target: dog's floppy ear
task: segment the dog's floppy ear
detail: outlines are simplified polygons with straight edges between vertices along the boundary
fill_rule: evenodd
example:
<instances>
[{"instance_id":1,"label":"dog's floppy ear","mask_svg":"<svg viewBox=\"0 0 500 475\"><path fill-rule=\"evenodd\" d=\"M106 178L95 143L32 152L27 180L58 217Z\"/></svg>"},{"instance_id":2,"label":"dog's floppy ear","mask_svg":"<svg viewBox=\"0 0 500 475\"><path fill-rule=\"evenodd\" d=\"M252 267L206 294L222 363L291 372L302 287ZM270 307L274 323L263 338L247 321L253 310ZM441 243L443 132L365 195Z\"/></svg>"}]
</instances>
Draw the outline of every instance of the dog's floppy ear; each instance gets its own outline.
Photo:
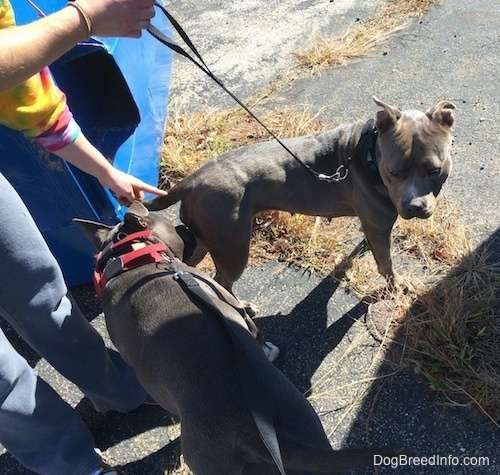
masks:
<instances>
[{"instance_id":1,"label":"dog's floppy ear","mask_svg":"<svg viewBox=\"0 0 500 475\"><path fill-rule=\"evenodd\" d=\"M382 132L390 127L394 126L401 116L401 111L397 108L381 101L373 95L373 99L376 104L385 110L377 112L376 122L376 126L378 131Z\"/></svg>"},{"instance_id":2,"label":"dog's floppy ear","mask_svg":"<svg viewBox=\"0 0 500 475\"><path fill-rule=\"evenodd\" d=\"M452 102L448 101L441 101L434 107L432 107L427 110L426 113L430 120L434 121L446 127L451 128L454 122L455 118L453 110L457 108Z\"/></svg>"},{"instance_id":3,"label":"dog's floppy ear","mask_svg":"<svg viewBox=\"0 0 500 475\"><path fill-rule=\"evenodd\" d=\"M129 212L137 216L142 217L148 216L149 212L147 208L139 201L135 200L129 207L127 212Z\"/></svg>"},{"instance_id":4,"label":"dog's floppy ear","mask_svg":"<svg viewBox=\"0 0 500 475\"><path fill-rule=\"evenodd\" d=\"M89 220L74 218L72 221L78 225L82 230L87 238L92 242L96 249L101 249L103 246L109 239L114 230L115 226L105 225L105 224Z\"/></svg>"},{"instance_id":5,"label":"dog's floppy ear","mask_svg":"<svg viewBox=\"0 0 500 475\"><path fill-rule=\"evenodd\" d=\"M136 200L129 207L127 211L124 216L124 228L125 232L134 232L143 229L147 229L149 226L146 218L149 214L149 212L145 206L140 202Z\"/></svg>"}]
</instances>

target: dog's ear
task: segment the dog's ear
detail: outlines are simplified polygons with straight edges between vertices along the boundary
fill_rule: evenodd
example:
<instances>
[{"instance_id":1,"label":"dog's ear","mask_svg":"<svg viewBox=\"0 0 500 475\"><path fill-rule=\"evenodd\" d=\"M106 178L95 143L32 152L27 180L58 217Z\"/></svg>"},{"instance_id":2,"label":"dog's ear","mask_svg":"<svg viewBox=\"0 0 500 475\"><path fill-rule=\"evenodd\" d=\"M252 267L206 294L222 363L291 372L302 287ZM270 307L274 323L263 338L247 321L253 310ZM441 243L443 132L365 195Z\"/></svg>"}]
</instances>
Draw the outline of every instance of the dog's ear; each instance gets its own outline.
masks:
<instances>
[{"instance_id":1,"label":"dog's ear","mask_svg":"<svg viewBox=\"0 0 500 475\"><path fill-rule=\"evenodd\" d=\"M148 216L149 212L147 208L139 201L135 200L128 208L128 212L140 217L144 217Z\"/></svg>"},{"instance_id":2,"label":"dog's ear","mask_svg":"<svg viewBox=\"0 0 500 475\"><path fill-rule=\"evenodd\" d=\"M87 238L92 242L96 249L101 249L105 243L109 240L114 231L115 226L105 225L105 224L89 220L74 218L72 221L78 225L82 230Z\"/></svg>"},{"instance_id":3,"label":"dog's ear","mask_svg":"<svg viewBox=\"0 0 500 475\"><path fill-rule=\"evenodd\" d=\"M376 127L379 132L383 132L389 128L394 126L401 116L401 111L397 108L388 104L384 103L374 96L373 99L376 104L385 110L377 112L376 123Z\"/></svg>"},{"instance_id":4,"label":"dog's ear","mask_svg":"<svg viewBox=\"0 0 500 475\"><path fill-rule=\"evenodd\" d=\"M456 107L452 102L448 101L440 101L435 107L431 107L426 111L426 115L428 116L431 121L434 121L446 127L451 128L453 124L455 119L454 112L453 112Z\"/></svg>"},{"instance_id":5,"label":"dog's ear","mask_svg":"<svg viewBox=\"0 0 500 475\"><path fill-rule=\"evenodd\" d=\"M145 206L140 202L136 200L129 207L127 211L124 216L124 220L125 232L134 232L138 230L145 229L149 228L147 217L149 214L149 212Z\"/></svg>"}]
</instances>

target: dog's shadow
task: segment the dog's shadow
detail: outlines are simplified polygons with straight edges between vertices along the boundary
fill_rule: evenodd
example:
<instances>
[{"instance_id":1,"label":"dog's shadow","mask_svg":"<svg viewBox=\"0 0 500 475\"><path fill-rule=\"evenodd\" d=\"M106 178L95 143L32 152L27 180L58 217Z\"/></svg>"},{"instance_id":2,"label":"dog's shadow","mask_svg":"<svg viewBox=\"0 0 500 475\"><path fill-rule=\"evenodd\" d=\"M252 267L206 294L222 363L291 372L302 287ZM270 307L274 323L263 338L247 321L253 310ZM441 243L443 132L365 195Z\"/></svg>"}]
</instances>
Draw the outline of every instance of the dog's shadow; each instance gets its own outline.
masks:
<instances>
[{"instance_id":1,"label":"dog's shadow","mask_svg":"<svg viewBox=\"0 0 500 475\"><path fill-rule=\"evenodd\" d=\"M311 387L311 379L323 361L341 342L356 321L365 315L368 307L367 303L347 294L337 278L332 274L325 278L317 285L287 314L278 313L255 318L256 323L264 338L270 340L280 348L280 355L275 364L298 388L301 392L306 393ZM344 311L338 311L341 307L336 300L341 301L348 310ZM335 299L335 305L332 311L332 303Z\"/></svg>"}]
</instances>

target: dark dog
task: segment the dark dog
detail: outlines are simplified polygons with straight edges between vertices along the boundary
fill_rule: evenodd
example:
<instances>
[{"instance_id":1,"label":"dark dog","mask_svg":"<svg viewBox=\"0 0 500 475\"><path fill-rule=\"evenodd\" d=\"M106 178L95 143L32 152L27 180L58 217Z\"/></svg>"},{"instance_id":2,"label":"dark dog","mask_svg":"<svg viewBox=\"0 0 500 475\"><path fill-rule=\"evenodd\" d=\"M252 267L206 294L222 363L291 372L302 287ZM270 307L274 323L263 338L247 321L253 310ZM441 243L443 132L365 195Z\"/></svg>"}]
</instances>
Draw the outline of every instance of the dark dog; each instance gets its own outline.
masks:
<instances>
[{"instance_id":1,"label":"dark dog","mask_svg":"<svg viewBox=\"0 0 500 475\"><path fill-rule=\"evenodd\" d=\"M181 200L180 217L199 239L199 249L188 263L195 266L209 250L216 267L216 280L229 290L245 269L248 259L253 217L263 210L279 210L329 218L341 216L358 216L379 270L391 286L400 283L391 259L391 232L398 214L404 219L429 217L434 211L439 193L451 169L450 151L452 142L453 104L444 100L425 112L413 110L401 111L374 98L375 102L381 107L373 127L364 128L363 122L343 125L319 134L284 140L284 144L304 163L295 160L277 141L256 144L233 150L211 160L171 189L167 196L157 198L145 204L149 210L162 210ZM337 169L345 176L345 167L349 167L347 177L335 183L318 180L303 164L324 175L333 175Z\"/></svg>"},{"instance_id":2,"label":"dark dog","mask_svg":"<svg viewBox=\"0 0 500 475\"><path fill-rule=\"evenodd\" d=\"M373 455L394 456L404 452L392 449L354 449L333 451L314 409L292 383L270 362L250 332L240 312L238 303L230 293L207 276L181 262L175 256L183 256L183 242L173 225L160 215L150 215L140 203L134 203L126 214L124 222L112 227L89 221L76 220L100 251L96 267L96 289L101 296L108 330L112 340L124 358L134 367L143 386L162 407L179 417L181 425L181 445L186 464L198 475L252 474L256 475L279 474L277 464L263 440L269 440L259 427L267 411L278 442L284 469L288 475L331 473L373 464ZM209 304L189 289L198 287L214 304Z\"/></svg>"}]
</instances>

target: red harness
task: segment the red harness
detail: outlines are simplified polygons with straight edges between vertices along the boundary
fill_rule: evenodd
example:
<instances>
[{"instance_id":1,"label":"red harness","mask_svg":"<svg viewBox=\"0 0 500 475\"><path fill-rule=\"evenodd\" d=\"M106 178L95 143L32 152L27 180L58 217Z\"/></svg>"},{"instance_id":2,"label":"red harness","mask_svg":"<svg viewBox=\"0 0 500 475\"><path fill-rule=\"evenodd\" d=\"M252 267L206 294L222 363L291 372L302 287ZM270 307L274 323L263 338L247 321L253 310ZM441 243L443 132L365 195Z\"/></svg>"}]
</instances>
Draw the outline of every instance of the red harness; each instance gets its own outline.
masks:
<instances>
[{"instance_id":1,"label":"red harness","mask_svg":"<svg viewBox=\"0 0 500 475\"><path fill-rule=\"evenodd\" d=\"M131 269L147 264L172 260L173 256L169 248L161 241L155 242L152 238L152 230L146 230L133 233L115 242L111 242L102 249L97 256L94 274L94 287L98 296L101 297L106 283L113 277Z\"/></svg>"}]
</instances>

